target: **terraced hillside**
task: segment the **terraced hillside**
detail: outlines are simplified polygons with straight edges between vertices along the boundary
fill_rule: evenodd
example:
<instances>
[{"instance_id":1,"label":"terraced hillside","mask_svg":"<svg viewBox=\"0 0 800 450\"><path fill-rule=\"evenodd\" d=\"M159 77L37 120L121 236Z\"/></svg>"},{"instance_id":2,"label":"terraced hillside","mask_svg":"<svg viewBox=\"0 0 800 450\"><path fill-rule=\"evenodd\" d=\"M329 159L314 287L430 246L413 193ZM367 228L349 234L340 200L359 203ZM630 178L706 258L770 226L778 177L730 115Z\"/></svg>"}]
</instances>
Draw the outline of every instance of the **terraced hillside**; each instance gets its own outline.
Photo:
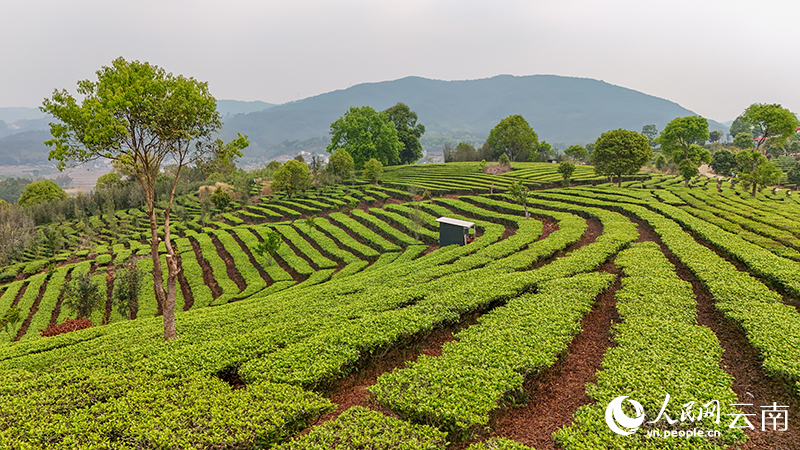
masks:
<instances>
[{"instance_id":1,"label":"terraced hillside","mask_svg":"<svg viewBox=\"0 0 800 450\"><path fill-rule=\"evenodd\" d=\"M14 305L27 314L18 331L0 346L0 441L9 448L276 448L284 449L387 448L427 449L564 448L795 448L800 436L791 426L800 404L800 264L795 257L800 230L800 196L783 192L755 196L700 178L687 190L680 179L662 176L626 182L621 189L605 184L533 191L526 220L522 208L503 193L509 179L519 176L533 184L540 169L533 165L485 180L477 171L439 167L389 172L385 186L347 186L299 198L265 201L224 215L224 220L203 226L191 219L175 231L180 256L178 341L162 342L159 309L147 287L135 320L126 320L108 307L92 319L101 326L41 339L36 331L64 317L59 287L81 270L111 288L114 266L131 253L147 253L131 241L94 250L78 261L73 254L50 271L28 267L37 259L10 269L15 280L0 286L0 312ZM631 435L614 434L607 424L606 406L622 395L641 403L646 419ZM464 246L437 247L439 215L476 222L475 239ZM789 412L789 429L773 431L761 410L774 402ZM251 251L273 229L285 242L272 260ZM654 438L654 433L700 429L711 436ZM429 191L434 197L425 201L407 194L409 184ZM748 418L754 429L729 427L735 419ZM185 198L184 207L196 208L195 199ZM146 270L149 258L137 261Z\"/></svg>"}]
</instances>

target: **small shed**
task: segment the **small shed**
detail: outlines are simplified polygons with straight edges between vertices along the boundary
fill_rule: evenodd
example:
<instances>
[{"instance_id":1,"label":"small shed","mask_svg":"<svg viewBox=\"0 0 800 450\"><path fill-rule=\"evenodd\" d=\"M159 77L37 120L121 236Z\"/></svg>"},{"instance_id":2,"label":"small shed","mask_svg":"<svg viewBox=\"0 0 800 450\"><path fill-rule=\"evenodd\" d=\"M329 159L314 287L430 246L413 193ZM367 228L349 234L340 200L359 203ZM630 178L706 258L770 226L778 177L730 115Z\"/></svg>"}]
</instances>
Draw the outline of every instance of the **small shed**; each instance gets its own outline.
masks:
<instances>
[{"instance_id":1,"label":"small shed","mask_svg":"<svg viewBox=\"0 0 800 450\"><path fill-rule=\"evenodd\" d=\"M469 234L469 229L475 227L474 223L447 217L441 217L435 220L439 223L440 229L439 247L442 247L453 244L462 245L466 245Z\"/></svg>"}]
</instances>

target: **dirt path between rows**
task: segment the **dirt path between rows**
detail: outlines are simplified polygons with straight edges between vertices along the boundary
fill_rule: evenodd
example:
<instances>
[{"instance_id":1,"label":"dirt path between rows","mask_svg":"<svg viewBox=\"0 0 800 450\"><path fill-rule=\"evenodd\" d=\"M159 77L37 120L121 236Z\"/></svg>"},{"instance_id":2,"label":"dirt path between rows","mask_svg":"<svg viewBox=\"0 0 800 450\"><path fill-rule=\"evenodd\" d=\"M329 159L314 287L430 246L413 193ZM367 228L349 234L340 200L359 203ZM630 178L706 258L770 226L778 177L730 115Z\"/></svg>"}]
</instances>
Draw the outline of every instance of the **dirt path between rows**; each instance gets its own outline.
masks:
<instances>
[{"instance_id":1,"label":"dirt path between rows","mask_svg":"<svg viewBox=\"0 0 800 450\"><path fill-rule=\"evenodd\" d=\"M697 321L699 325L705 326L712 330L717 337L723 350L721 368L733 377L732 388L741 403L753 405L739 408L746 414L756 414L750 418L756 430L746 430L749 441L735 447L741 450L791 450L800 448L800 430L791 426L792 412L800 411L800 401L788 386L779 380L769 377L762 365L763 361L756 350L747 339L743 330L736 324L729 320L715 307L713 296L684 263L680 261L665 245L651 227L636 219L641 233L647 235L647 239L658 243L662 251L674 266L679 277L691 284L697 303ZM760 431L761 407L774 403L788 406L790 425L788 430L783 432L771 431Z\"/></svg>"},{"instance_id":2,"label":"dirt path between rows","mask_svg":"<svg viewBox=\"0 0 800 450\"><path fill-rule=\"evenodd\" d=\"M476 442L483 441L491 437L504 437L540 450L556 449L552 434L561 428L570 425L578 408L594 402L586 392L586 385L594 381L606 351L614 344L609 328L620 321L616 308L615 294L621 287L620 277L621 271L611 262L607 262L597 270L617 275L614 283L597 298L595 306L581 321L581 331L572 340L562 358L555 364L537 375L527 379L523 387L530 400L520 407L498 409L491 416L491 432L468 441L463 441L450 446L450 450L461 450Z\"/></svg>"},{"instance_id":3,"label":"dirt path between rows","mask_svg":"<svg viewBox=\"0 0 800 450\"><path fill-rule=\"evenodd\" d=\"M40 287L37 296L34 301L30 309L29 313L18 330L17 334L11 341L18 341L26 334L29 327L35 315L38 311L40 303L47 288L48 283L52 276L53 275L48 275L45 280Z\"/></svg>"},{"instance_id":4,"label":"dirt path between rows","mask_svg":"<svg viewBox=\"0 0 800 450\"><path fill-rule=\"evenodd\" d=\"M209 234L211 241L215 248L217 253L224 263L226 267L226 272L228 276L237 286L240 292L245 290L247 286L246 282L241 274L235 266L233 259L229 252L224 247L215 234Z\"/></svg>"},{"instance_id":5,"label":"dirt path between rows","mask_svg":"<svg viewBox=\"0 0 800 450\"><path fill-rule=\"evenodd\" d=\"M211 292L213 300L215 300L222 295L222 290L213 275L213 273L209 263L203 256L199 244L195 239L190 237L190 241L198 263L201 269L204 281L204 282L209 288Z\"/></svg>"}]
</instances>

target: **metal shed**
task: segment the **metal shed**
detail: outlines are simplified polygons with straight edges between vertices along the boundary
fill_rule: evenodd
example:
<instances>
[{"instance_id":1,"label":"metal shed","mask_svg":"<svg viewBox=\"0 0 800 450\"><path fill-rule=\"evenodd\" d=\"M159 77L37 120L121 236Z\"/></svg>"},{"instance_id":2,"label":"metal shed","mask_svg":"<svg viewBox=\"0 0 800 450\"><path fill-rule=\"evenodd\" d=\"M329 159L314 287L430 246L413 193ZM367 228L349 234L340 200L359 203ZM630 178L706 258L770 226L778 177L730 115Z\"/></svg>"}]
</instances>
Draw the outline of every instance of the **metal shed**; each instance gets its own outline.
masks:
<instances>
[{"instance_id":1,"label":"metal shed","mask_svg":"<svg viewBox=\"0 0 800 450\"><path fill-rule=\"evenodd\" d=\"M466 245L469 234L469 229L474 227L476 225L471 222L445 217L441 217L435 220L439 223L440 229L440 234L439 243L440 247L453 244L462 245Z\"/></svg>"}]
</instances>

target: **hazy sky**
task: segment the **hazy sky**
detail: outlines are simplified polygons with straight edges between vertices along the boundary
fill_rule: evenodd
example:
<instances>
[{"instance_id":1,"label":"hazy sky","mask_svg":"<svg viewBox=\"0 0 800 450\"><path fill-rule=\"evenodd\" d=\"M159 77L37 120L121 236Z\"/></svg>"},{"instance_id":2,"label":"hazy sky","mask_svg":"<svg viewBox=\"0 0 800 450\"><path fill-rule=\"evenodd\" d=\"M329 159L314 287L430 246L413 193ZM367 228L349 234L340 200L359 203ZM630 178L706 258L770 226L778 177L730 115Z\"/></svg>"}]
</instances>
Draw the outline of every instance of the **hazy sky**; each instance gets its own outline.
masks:
<instances>
[{"instance_id":1,"label":"hazy sky","mask_svg":"<svg viewBox=\"0 0 800 450\"><path fill-rule=\"evenodd\" d=\"M154 63L170 71L208 81L212 94L219 99L255 100L282 103L366 82L390 80L412 75L444 80L485 78L500 74L526 75L547 74L593 78L671 100L706 117L720 121L731 120L752 102L777 103L800 113L800 59L794 53L800 50L800 3L796 0L602 0L455 1L301 0L157 0L118 1L110 0L0 0L0 106L36 106L56 88L66 88L74 93L77 79L94 78L94 72L119 56Z\"/></svg>"}]
</instances>

